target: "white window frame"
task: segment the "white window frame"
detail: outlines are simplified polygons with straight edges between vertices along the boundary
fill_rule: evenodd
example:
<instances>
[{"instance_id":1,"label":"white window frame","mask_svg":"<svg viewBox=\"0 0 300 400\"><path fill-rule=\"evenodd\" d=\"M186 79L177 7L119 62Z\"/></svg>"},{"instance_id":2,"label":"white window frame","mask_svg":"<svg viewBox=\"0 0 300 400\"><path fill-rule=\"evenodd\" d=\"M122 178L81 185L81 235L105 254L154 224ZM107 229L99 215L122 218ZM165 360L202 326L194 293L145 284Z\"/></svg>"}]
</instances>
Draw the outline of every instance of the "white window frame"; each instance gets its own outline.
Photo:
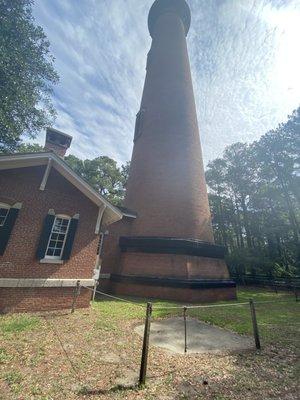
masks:
<instances>
[{"instance_id":1,"label":"white window frame","mask_svg":"<svg viewBox=\"0 0 300 400\"><path fill-rule=\"evenodd\" d=\"M71 218L70 216L61 214L56 214L54 219L50 234L45 253L44 260L61 260L63 254L66 241L69 231L70 226ZM68 224L65 235L62 247L60 256L58 256L52 255L54 256L47 255L48 250L51 239L52 234L57 232L53 232L53 229L55 225L55 223L57 219L66 219L69 221Z\"/></svg>"},{"instance_id":2,"label":"white window frame","mask_svg":"<svg viewBox=\"0 0 300 400\"><path fill-rule=\"evenodd\" d=\"M7 213L5 217L3 222L1 223L0 221L0 227L4 226L8 215L9 211L11 207L11 206L5 203L1 203L0 201L0 208L7 209Z\"/></svg>"}]
</instances>

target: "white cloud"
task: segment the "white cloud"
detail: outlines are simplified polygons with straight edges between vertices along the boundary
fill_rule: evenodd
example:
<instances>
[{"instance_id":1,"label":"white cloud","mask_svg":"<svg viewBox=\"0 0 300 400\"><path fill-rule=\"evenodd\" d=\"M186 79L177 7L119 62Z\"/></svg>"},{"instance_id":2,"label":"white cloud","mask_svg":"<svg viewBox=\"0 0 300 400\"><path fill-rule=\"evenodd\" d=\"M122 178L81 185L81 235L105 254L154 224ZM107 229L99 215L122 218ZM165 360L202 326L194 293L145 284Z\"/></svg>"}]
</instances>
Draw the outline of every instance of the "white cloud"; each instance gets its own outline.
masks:
<instances>
[{"instance_id":1,"label":"white cloud","mask_svg":"<svg viewBox=\"0 0 300 400\"><path fill-rule=\"evenodd\" d=\"M190 0L192 15L192 24L188 40L203 152L206 162L222 154L224 147L236 141L252 141L285 119L288 113L298 106L300 89L298 44L300 8L298 0L275 1L267 0L220 0L216 1ZM61 79L55 91L55 102L58 112L56 127L74 136L71 152L83 158L107 155L122 163L130 159L135 118L139 106L145 74L146 56L150 46L150 38L147 28L147 17L152 1L128 0L38 0L34 9L37 22L42 25L51 43L51 49L56 59L56 67Z\"/></svg>"}]
</instances>

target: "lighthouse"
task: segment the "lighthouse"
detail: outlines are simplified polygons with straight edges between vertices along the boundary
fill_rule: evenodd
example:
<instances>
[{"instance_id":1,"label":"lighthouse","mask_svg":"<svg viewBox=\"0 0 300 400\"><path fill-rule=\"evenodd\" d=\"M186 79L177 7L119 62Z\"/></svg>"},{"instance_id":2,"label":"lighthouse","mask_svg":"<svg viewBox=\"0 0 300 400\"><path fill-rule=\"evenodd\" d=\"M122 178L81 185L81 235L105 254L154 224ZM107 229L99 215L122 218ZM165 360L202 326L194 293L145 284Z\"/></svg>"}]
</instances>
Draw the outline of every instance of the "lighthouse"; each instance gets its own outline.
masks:
<instances>
[{"instance_id":1,"label":"lighthouse","mask_svg":"<svg viewBox=\"0 0 300 400\"><path fill-rule=\"evenodd\" d=\"M123 212L125 218L112 226L105 240L102 271L106 278L106 284L110 291L118 294L158 298L189 302L233 299L236 295L234 282L230 280L227 267L224 259L225 249L214 242L205 178L191 73L186 38L190 29L191 15L189 7L185 0L156 0L149 11L148 26L152 41L146 64L146 75L141 103L136 118L134 137L134 144Z\"/></svg>"}]
</instances>

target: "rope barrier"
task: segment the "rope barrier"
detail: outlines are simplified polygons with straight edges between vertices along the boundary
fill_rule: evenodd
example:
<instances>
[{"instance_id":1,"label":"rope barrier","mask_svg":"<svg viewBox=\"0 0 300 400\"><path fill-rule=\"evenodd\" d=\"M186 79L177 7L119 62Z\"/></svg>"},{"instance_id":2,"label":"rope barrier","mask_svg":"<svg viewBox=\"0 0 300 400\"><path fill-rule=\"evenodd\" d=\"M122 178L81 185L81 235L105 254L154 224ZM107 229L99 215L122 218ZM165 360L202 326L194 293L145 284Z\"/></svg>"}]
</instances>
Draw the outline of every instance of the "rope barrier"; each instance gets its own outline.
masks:
<instances>
[{"instance_id":1,"label":"rope barrier","mask_svg":"<svg viewBox=\"0 0 300 400\"><path fill-rule=\"evenodd\" d=\"M75 364L74 364L65 348L63 343L57 331L54 326L46 316L43 316L44 319L56 337L58 341L59 342L65 356L69 363L71 367L71 368L75 374L76 377L81 384L82 384L82 381L79 375L79 370Z\"/></svg>"},{"instance_id":2,"label":"rope barrier","mask_svg":"<svg viewBox=\"0 0 300 400\"><path fill-rule=\"evenodd\" d=\"M246 303L239 303L221 304L204 305L186 306L160 306L156 307L155 305L155 309L181 309L186 307L187 309L200 308L208 308L217 307L236 306L249 305L249 302L244 302Z\"/></svg>"},{"instance_id":3,"label":"rope barrier","mask_svg":"<svg viewBox=\"0 0 300 400\"><path fill-rule=\"evenodd\" d=\"M146 305L146 302L145 305L142 305L132 301L115 296L111 295L101 291L97 290L95 292L107 297L124 302L135 305L135 306L142 307L144 309ZM92 289L88 287L82 285L81 287L82 287L94 292L94 289Z\"/></svg>"},{"instance_id":4,"label":"rope barrier","mask_svg":"<svg viewBox=\"0 0 300 400\"><path fill-rule=\"evenodd\" d=\"M95 292L107 297L124 302L138 306L144 308L146 304L144 305L139 304L135 302L115 296L106 293L98 290L95 291ZM223 306L232 306L247 305L250 303L246 302L244 303L235 303L229 304L209 305L188 306L185 307L190 308L205 308ZM181 309L185 306L155 306L155 309ZM94 292L94 289L93 289L84 285L80 286Z\"/></svg>"},{"instance_id":5,"label":"rope barrier","mask_svg":"<svg viewBox=\"0 0 300 400\"><path fill-rule=\"evenodd\" d=\"M269 304L273 303L271 304L282 303L293 303L294 305L295 301L285 300L268 301L255 301L254 299L255 304Z\"/></svg>"},{"instance_id":6,"label":"rope barrier","mask_svg":"<svg viewBox=\"0 0 300 400\"><path fill-rule=\"evenodd\" d=\"M241 303L218 304L201 305L189 306L155 306L152 308L159 309L181 309L185 307L188 309L204 308L223 307L240 306L249 305L249 302L243 302ZM293 301L287 300L277 300L275 301L254 301L256 305L257 304L267 304L274 303L272 304L283 303L294 303Z\"/></svg>"},{"instance_id":7,"label":"rope barrier","mask_svg":"<svg viewBox=\"0 0 300 400\"><path fill-rule=\"evenodd\" d=\"M185 307L188 309L206 308L223 307L240 306L249 305L249 302L243 302L239 303L219 304L200 305L190 306L162 306L164 305L159 306L153 305L153 310L172 309L181 309ZM143 308L145 308L146 304L139 304L135 302L119 297L112 295L106 293L98 290L95 291L95 292L107 297L120 301L124 302ZM278 300L274 301L254 301L256 305L257 304L269 304L274 303L272 304L283 303L293 303L289 300ZM86 286L81 285L81 287L89 290L94 292L94 289L91 288Z\"/></svg>"}]
</instances>

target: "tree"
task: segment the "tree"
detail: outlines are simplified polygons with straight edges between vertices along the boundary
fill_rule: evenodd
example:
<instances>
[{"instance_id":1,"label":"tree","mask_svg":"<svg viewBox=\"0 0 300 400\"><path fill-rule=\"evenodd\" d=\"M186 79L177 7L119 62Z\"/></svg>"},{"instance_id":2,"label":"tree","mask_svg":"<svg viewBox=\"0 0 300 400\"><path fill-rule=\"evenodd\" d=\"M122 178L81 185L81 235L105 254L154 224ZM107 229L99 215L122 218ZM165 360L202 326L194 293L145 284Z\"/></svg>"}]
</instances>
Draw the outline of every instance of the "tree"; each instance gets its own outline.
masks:
<instances>
[{"instance_id":1,"label":"tree","mask_svg":"<svg viewBox=\"0 0 300 400\"><path fill-rule=\"evenodd\" d=\"M41 152L45 151L43 147L40 145L36 143L22 143L16 148L16 152L21 153L30 153Z\"/></svg>"},{"instance_id":2,"label":"tree","mask_svg":"<svg viewBox=\"0 0 300 400\"><path fill-rule=\"evenodd\" d=\"M65 160L75 172L82 176L91 186L115 205L121 205L125 194L125 185L127 180L129 165L129 163L118 168L116 161L106 156L101 156L91 160L82 160L72 155L66 156Z\"/></svg>"},{"instance_id":3,"label":"tree","mask_svg":"<svg viewBox=\"0 0 300 400\"><path fill-rule=\"evenodd\" d=\"M72 154L65 157L64 159L69 166L79 175L84 179L96 190L102 195L106 197L109 201L116 205L121 205L125 195L125 188L129 173L130 163L129 161L127 162L119 168L114 160L106 156L101 156L91 160L88 159L82 160ZM43 147L36 143L20 143L14 151L18 153L29 153L45 151Z\"/></svg>"},{"instance_id":4,"label":"tree","mask_svg":"<svg viewBox=\"0 0 300 400\"><path fill-rule=\"evenodd\" d=\"M121 174L123 179L124 185L125 187L129 176L130 165L130 161L127 161L126 164L121 166Z\"/></svg>"},{"instance_id":5,"label":"tree","mask_svg":"<svg viewBox=\"0 0 300 400\"><path fill-rule=\"evenodd\" d=\"M32 14L32 0L0 0L0 120L0 152L13 152L18 145L23 134L34 139L37 132L50 125L55 115L54 109L51 102L52 85L58 82L58 76L53 67L54 60L49 51L49 42L40 26L36 26Z\"/></svg>"},{"instance_id":6,"label":"tree","mask_svg":"<svg viewBox=\"0 0 300 400\"><path fill-rule=\"evenodd\" d=\"M206 174L206 178L209 189L209 196L213 219L213 225L216 241L226 246L229 251L227 259L231 271L238 274L247 272L289 276L300 272L299 228L300 214L300 177L299 173L300 159L299 155L300 145L300 107L288 117L287 122L281 124L275 129L265 134L257 141L251 144L236 143L226 148L223 157L209 162Z\"/></svg>"},{"instance_id":7,"label":"tree","mask_svg":"<svg viewBox=\"0 0 300 400\"><path fill-rule=\"evenodd\" d=\"M297 203L299 200L299 175L296 174L299 167L300 129L299 117L300 109L298 108L289 119L286 124L280 124L277 129L266 134L252 147L256 154L256 158L260 165L260 175L267 176L269 181L281 191L286 205L293 232L295 242L297 243L299 238L299 223L294 209L293 196L296 196Z\"/></svg>"},{"instance_id":8,"label":"tree","mask_svg":"<svg viewBox=\"0 0 300 400\"><path fill-rule=\"evenodd\" d=\"M222 235L222 241L226 247L228 244L227 235L224 214L224 207L223 205L225 197L226 189L226 179L227 169L226 160L218 158L208 164L208 169L206 173L206 180L215 196L210 195L210 203L213 207L212 213L214 216L214 222L218 220L218 226L215 230L220 230L220 234Z\"/></svg>"}]
</instances>

